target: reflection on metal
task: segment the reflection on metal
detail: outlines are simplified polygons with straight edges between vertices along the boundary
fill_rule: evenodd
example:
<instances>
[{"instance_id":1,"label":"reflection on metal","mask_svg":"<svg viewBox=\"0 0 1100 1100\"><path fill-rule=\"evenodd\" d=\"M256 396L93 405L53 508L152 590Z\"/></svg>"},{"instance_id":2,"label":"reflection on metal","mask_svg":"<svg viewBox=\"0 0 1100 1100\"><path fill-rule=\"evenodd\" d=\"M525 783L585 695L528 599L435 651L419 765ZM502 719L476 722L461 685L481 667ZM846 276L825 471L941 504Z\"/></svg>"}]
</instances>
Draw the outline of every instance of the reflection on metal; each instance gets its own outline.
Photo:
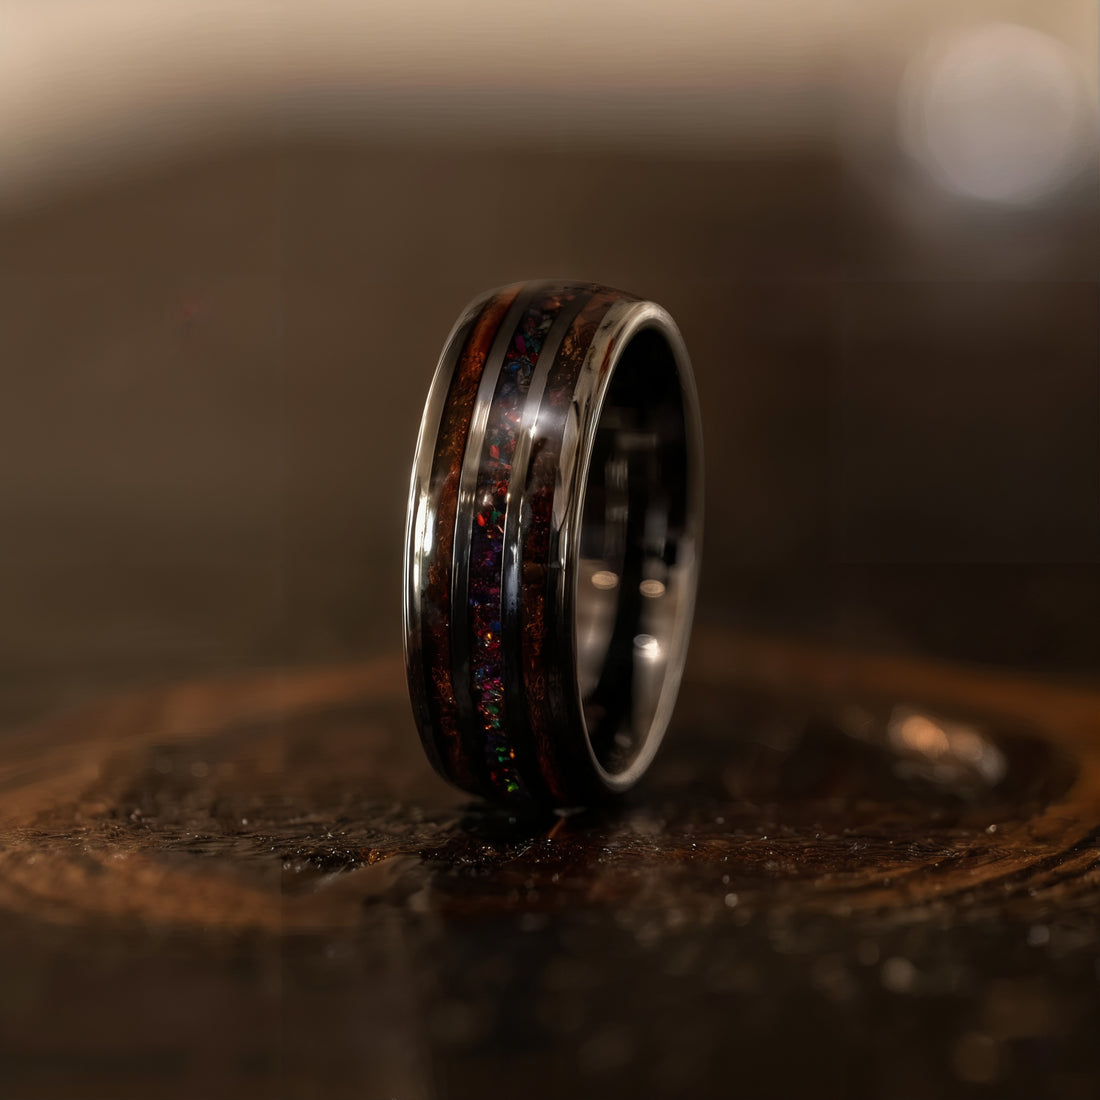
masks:
<instances>
[{"instance_id":1,"label":"reflection on metal","mask_svg":"<svg viewBox=\"0 0 1100 1100\"><path fill-rule=\"evenodd\" d=\"M899 767L929 780L952 785L978 782L991 787L1005 777L1006 761L1003 753L985 736L972 726L959 722L947 722L907 707L895 707L887 726L889 744L899 758Z\"/></svg>"},{"instance_id":2,"label":"reflection on metal","mask_svg":"<svg viewBox=\"0 0 1100 1100\"><path fill-rule=\"evenodd\" d=\"M655 579L648 579L642 581L639 586L639 591L643 597L654 599L665 595L666 588L664 583Z\"/></svg>"},{"instance_id":3,"label":"reflection on metal","mask_svg":"<svg viewBox=\"0 0 1100 1100\"><path fill-rule=\"evenodd\" d=\"M1013 204L1033 204L1068 183L1092 157L1095 144L1090 94L1074 55L1059 40L1032 28L1006 23L994 23L967 29L935 42L909 63L901 85L899 101L899 137L904 148L944 189L961 197Z\"/></svg>"},{"instance_id":4,"label":"reflection on metal","mask_svg":"<svg viewBox=\"0 0 1100 1100\"><path fill-rule=\"evenodd\" d=\"M594 587L601 590L611 590L617 588L619 581L619 577L614 572L606 570L601 570L594 573L591 578L591 582Z\"/></svg>"},{"instance_id":5,"label":"reflection on metal","mask_svg":"<svg viewBox=\"0 0 1100 1100\"><path fill-rule=\"evenodd\" d=\"M930 782L959 796L969 797L995 786L1005 779L1008 768L1006 756L993 739L974 726L961 721L945 719L906 705L896 705L887 714L851 703L836 713L838 725L848 736L889 753L894 771L900 776Z\"/></svg>"}]
</instances>

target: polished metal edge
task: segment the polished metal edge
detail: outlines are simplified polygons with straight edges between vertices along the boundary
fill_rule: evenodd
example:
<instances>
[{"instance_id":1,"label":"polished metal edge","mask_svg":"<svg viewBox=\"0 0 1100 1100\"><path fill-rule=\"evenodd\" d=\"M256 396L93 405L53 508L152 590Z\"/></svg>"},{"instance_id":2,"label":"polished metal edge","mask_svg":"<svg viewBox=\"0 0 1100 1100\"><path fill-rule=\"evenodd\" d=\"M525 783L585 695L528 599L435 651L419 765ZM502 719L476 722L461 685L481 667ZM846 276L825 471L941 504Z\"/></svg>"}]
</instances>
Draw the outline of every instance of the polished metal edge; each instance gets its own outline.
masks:
<instances>
[{"instance_id":1,"label":"polished metal edge","mask_svg":"<svg viewBox=\"0 0 1100 1100\"><path fill-rule=\"evenodd\" d=\"M556 556L558 582L554 596L554 618L567 660L567 679L572 695L567 709L573 712L573 722L583 738L586 754L602 787L615 793L632 787L647 769L661 743L674 708L686 658L697 589L702 530L703 480L702 432L698 397L690 360L680 332L668 312L654 302L626 300L611 306L591 344L575 388L563 443L552 525L551 547ZM656 329L672 350L683 398L688 465L686 510L682 551L687 557L685 581L659 698L652 720L633 759L625 770L611 774L598 760L592 746L578 680L576 622L578 563L581 523L596 431L615 369L629 343L645 329Z\"/></svg>"},{"instance_id":2,"label":"polished metal edge","mask_svg":"<svg viewBox=\"0 0 1100 1100\"><path fill-rule=\"evenodd\" d=\"M443 413L456 369L479 316L491 300L502 291L497 290L480 295L467 305L449 332L433 375L420 424L412 467L406 517L403 574L402 618L406 673L417 727L430 760L438 772L446 775L432 719L422 651L422 609L427 562L430 551L430 532L434 531L436 516L431 484L431 475Z\"/></svg>"}]
</instances>

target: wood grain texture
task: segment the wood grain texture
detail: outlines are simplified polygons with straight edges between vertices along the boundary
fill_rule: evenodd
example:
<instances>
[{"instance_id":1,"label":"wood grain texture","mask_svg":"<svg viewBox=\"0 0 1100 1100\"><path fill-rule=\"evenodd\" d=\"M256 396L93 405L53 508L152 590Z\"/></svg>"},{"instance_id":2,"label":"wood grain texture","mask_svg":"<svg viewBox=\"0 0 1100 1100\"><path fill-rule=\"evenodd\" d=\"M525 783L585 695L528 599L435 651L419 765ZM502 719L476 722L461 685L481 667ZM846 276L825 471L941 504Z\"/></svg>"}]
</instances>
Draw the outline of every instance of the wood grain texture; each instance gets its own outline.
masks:
<instances>
[{"instance_id":1,"label":"wood grain texture","mask_svg":"<svg viewBox=\"0 0 1100 1100\"><path fill-rule=\"evenodd\" d=\"M676 724L652 774L625 802L580 814L525 820L471 803L439 782L420 753L396 655L342 668L281 672L187 685L95 705L48 721L12 740L0 777L4 844L0 859L0 1092L13 1096L728 1096L970 1096L981 1085L1001 1096L1093 1096L1100 1081L1098 931L1100 882L1100 700L1091 692L936 665L708 632L698 634ZM908 752L895 736L899 715L920 715L994 756L1001 770L990 775Z\"/></svg>"}]
</instances>

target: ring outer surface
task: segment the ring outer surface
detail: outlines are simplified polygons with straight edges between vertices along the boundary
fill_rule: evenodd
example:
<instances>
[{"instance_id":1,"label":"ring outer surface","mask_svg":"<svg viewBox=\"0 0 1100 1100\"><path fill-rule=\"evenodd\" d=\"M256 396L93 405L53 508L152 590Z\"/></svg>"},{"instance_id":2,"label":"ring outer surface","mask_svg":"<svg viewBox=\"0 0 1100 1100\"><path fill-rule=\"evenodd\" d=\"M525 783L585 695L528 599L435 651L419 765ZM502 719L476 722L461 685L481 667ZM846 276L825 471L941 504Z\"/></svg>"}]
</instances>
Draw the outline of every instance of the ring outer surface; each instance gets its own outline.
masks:
<instances>
[{"instance_id":1,"label":"ring outer surface","mask_svg":"<svg viewBox=\"0 0 1100 1100\"><path fill-rule=\"evenodd\" d=\"M406 666L416 724L428 759L439 774L463 790L506 804L580 805L632 787L649 766L671 717L686 656L697 579L702 515L702 451L698 401L687 351L671 316L657 304L600 285L557 281L516 283L479 296L462 312L447 339L429 390L414 459L407 513L403 610ZM627 768L612 773L600 763L590 739L578 685L576 619L580 533L596 431L616 366L633 337L650 328L660 333L675 361L685 422L688 501L679 564L684 578L662 686L651 725ZM480 506L495 472L498 509ZM499 555L499 592L492 585L498 562ZM498 602L500 619L487 621Z\"/></svg>"}]
</instances>

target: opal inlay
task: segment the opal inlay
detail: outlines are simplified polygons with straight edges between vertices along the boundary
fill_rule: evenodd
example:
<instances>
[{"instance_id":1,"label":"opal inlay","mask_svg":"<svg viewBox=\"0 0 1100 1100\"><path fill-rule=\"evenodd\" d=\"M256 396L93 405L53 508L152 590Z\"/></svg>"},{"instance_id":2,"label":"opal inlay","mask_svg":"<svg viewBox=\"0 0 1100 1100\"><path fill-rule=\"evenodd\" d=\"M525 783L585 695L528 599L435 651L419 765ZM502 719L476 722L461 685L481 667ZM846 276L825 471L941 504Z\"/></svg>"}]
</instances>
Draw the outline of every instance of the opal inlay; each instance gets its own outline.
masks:
<instances>
[{"instance_id":1,"label":"opal inlay","mask_svg":"<svg viewBox=\"0 0 1100 1100\"><path fill-rule=\"evenodd\" d=\"M430 481L434 503L435 522L432 540L435 551L428 559L421 604L422 609L421 638L425 693L431 714L431 723L440 733L439 751L451 776L464 790L479 790L479 781L470 765L460 727L451 668L450 611L453 548L456 525L460 471L480 379L497 332L520 291L516 285L491 298L478 317L461 354L448 393L440 423Z\"/></svg>"},{"instance_id":2,"label":"opal inlay","mask_svg":"<svg viewBox=\"0 0 1100 1100\"><path fill-rule=\"evenodd\" d=\"M472 694L475 712L484 735L485 757L490 781L498 793L520 799L528 793L516 762L515 748L507 732L501 630L501 593L504 533L513 458L522 421L524 404L543 343L562 307L572 295L562 293L536 301L524 313L505 355L488 416L476 490L477 509L472 529L468 600L470 609Z\"/></svg>"}]
</instances>

